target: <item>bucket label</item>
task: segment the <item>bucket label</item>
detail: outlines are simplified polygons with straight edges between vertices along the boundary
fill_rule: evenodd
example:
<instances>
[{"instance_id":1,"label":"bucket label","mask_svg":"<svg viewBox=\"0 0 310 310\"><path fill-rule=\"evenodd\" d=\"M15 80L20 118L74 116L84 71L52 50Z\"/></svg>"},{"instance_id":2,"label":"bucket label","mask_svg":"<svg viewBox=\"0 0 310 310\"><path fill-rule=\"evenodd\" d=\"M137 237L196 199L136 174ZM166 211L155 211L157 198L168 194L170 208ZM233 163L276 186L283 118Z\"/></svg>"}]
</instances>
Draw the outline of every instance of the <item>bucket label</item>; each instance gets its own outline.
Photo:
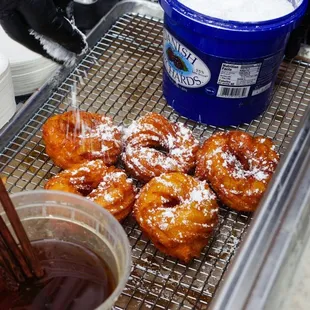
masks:
<instances>
[{"instance_id":1,"label":"bucket label","mask_svg":"<svg viewBox=\"0 0 310 310\"><path fill-rule=\"evenodd\" d=\"M196 55L180 42L165 29L164 28L163 39L164 39L163 46L164 64L168 74L175 83L188 88L197 88L201 87L205 85L209 82L211 78L211 74L209 69L203 61Z\"/></svg>"},{"instance_id":2,"label":"bucket label","mask_svg":"<svg viewBox=\"0 0 310 310\"><path fill-rule=\"evenodd\" d=\"M251 86L256 84L259 76L262 63L244 64L226 63L222 63L217 83L219 84L218 92L217 93L217 97L224 98L244 98L248 97L250 92Z\"/></svg>"},{"instance_id":3,"label":"bucket label","mask_svg":"<svg viewBox=\"0 0 310 310\"><path fill-rule=\"evenodd\" d=\"M219 86L218 90L217 97L226 98L244 98L248 97L250 90L250 86L244 87L233 87Z\"/></svg>"},{"instance_id":4,"label":"bucket label","mask_svg":"<svg viewBox=\"0 0 310 310\"><path fill-rule=\"evenodd\" d=\"M245 86L252 85L256 84L259 74L261 66L261 63L249 64L242 64L222 63L221 69L218 80L218 85L231 86Z\"/></svg>"}]
</instances>

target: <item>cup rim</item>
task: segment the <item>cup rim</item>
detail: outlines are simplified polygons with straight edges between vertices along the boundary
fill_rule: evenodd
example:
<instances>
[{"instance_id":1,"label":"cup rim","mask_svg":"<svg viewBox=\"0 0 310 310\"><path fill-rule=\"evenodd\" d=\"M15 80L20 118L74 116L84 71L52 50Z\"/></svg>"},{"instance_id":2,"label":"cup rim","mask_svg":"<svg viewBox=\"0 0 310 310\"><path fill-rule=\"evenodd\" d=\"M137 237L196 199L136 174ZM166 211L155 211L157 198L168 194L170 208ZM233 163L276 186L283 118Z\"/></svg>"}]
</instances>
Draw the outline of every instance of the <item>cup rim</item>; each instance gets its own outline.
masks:
<instances>
[{"instance_id":1,"label":"cup rim","mask_svg":"<svg viewBox=\"0 0 310 310\"><path fill-rule=\"evenodd\" d=\"M121 274L118 283L113 292L103 303L98 306L95 310L99 310L108 308L113 306L121 294L125 287L130 275L132 263L131 248L128 237L123 227L110 212L105 209L97 204L81 196L66 192L54 190L49 190L39 189L35 190L22 191L17 193L9 194L12 199L25 195L43 195L49 194L57 195L61 200L61 196L70 197L85 203L86 202L94 208L103 213L106 218L120 228L120 232L119 236L121 240L122 245L124 246L126 259L125 258L126 264L124 267L125 272ZM18 206L16 209L18 210Z\"/></svg>"}]
</instances>

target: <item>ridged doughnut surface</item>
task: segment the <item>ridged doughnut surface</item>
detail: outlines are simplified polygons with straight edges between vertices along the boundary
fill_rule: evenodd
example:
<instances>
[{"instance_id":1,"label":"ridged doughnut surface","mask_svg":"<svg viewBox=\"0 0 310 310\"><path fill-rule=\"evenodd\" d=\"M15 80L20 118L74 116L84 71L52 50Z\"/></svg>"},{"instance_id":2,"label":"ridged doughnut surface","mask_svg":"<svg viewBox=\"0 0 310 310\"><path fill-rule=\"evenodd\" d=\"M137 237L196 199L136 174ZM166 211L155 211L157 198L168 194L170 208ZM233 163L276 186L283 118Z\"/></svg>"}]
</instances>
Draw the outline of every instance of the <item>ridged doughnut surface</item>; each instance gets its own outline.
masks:
<instances>
[{"instance_id":1,"label":"ridged doughnut surface","mask_svg":"<svg viewBox=\"0 0 310 310\"><path fill-rule=\"evenodd\" d=\"M47 155L53 160L56 165L64 169L70 168L73 165L96 159L101 159L107 165L113 165L117 160L122 150L121 135L121 131L112 122L111 118L99 114L81 111L72 111L53 116L47 120L43 127L43 139L45 143Z\"/></svg>"},{"instance_id":2,"label":"ridged doughnut surface","mask_svg":"<svg viewBox=\"0 0 310 310\"><path fill-rule=\"evenodd\" d=\"M211 191L206 182L200 181L188 175L182 173L174 172L164 174L154 178L142 188L134 207L134 215L141 228L160 251L186 262L190 261L193 258L199 256L202 249L208 242L209 237L217 223L218 219L218 207L215 194Z\"/></svg>"},{"instance_id":3,"label":"ridged doughnut surface","mask_svg":"<svg viewBox=\"0 0 310 310\"><path fill-rule=\"evenodd\" d=\"M260 136L255 138L246 133L239 131L230 131L215 134L205 141L197 155L197 165L195 174L199 179L208 181L215 192L223 203L233 209L240 211L255 211L277 166L279 159L279 155L276 151L271 139Z\"/></svg>"},{"instance_id":4,"label":"ridged doughnut surface","mask_svg":"<svg viewBox=\"0 0 310 310\"><path fill-rule=\"evenodd\" d=\"M49 180L45 185L45 189L52 190L58 190L73 193L88 198L106 209L120 221L124 219L132 210L133 205L135 201L135 189L132 183L132 180L128 178L125 172L112 166L108 167L100 160L97 160L75 165L68 169L61 172Z\"/></svg>"},{"instance_id":5,"label":"ridged doughnut surface","mask_svg":"<svg viewBox=\"0 0 310 310\"><path fill-rule=\"evenodd\" d=\"M147 182L156 176L170 172L181 172L186 173L195 167L196 157L196 153L199 147L198 141L193 136L190 130L180 123L171 123L162 115L155 113L149 113L130 125L125 131L124 143L125 145L125 151L122 157L128 172L137 179L143 182Z\"/></svg>"}]
</instances>

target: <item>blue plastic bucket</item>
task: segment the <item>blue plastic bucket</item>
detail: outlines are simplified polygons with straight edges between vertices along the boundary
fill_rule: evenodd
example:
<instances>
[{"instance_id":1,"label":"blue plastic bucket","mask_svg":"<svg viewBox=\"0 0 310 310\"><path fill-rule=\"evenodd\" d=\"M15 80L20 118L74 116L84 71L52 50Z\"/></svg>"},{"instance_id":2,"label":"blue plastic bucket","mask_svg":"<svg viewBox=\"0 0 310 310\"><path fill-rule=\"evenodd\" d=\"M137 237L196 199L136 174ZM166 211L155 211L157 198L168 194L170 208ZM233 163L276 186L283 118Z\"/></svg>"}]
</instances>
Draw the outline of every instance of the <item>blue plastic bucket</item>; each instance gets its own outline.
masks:
<instances>
[{"instance_id":1,"label":"blue plastic bucket","mask_svg":"<svg viewBox=\"0 0 310 310\"><path fill-rule=\"evenodd\" d=\"M164 12L164 32L163 55L164 64L163 83L163 93L169 105L182 115L190 119L211 125L222 126L237 125L250 122L267 109L270 102L273 88L280 65L283 59L284 51L290 34L305 13L307 6L307 0L289 0L296 7L293 12L285 16L272 20L254 23L249 23L226 21L200 14L186 7L175 0L159 0Z\"/></svg>"}]
</instances>

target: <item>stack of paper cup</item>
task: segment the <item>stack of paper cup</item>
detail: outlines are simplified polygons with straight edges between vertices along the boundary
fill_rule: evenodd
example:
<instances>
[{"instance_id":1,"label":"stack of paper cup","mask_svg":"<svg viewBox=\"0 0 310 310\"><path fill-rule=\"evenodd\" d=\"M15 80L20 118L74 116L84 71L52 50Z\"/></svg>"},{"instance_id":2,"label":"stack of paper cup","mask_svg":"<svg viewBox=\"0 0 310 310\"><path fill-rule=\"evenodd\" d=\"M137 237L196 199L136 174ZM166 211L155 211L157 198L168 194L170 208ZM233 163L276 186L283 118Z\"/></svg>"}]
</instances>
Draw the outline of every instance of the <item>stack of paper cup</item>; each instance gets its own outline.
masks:
<instances>
[{"instance_id":1,"label":"stack of paper cup","mask_svg":"<svg viewBox=\"0 0 310 310\"><path fill-rule=\"evenodd\" d=\"M14 87L15 96L27 95L32 93L43 85L53 74L58 67L57 64L35 53L11 39L0 26L0 53L4 55L9 59Z\"/></svg>"},{"instance_id":2,"label":"stack of paper cup","mask_svg":"<svg viewBox=\"0 0 310 310\"><path fill-rule=\"evenodd\" d=\"M0 54L0 129L12 118L16 111L16 104L15 99L12 79L9 62L8 58Z\"/></svg>"}]
</instances>

